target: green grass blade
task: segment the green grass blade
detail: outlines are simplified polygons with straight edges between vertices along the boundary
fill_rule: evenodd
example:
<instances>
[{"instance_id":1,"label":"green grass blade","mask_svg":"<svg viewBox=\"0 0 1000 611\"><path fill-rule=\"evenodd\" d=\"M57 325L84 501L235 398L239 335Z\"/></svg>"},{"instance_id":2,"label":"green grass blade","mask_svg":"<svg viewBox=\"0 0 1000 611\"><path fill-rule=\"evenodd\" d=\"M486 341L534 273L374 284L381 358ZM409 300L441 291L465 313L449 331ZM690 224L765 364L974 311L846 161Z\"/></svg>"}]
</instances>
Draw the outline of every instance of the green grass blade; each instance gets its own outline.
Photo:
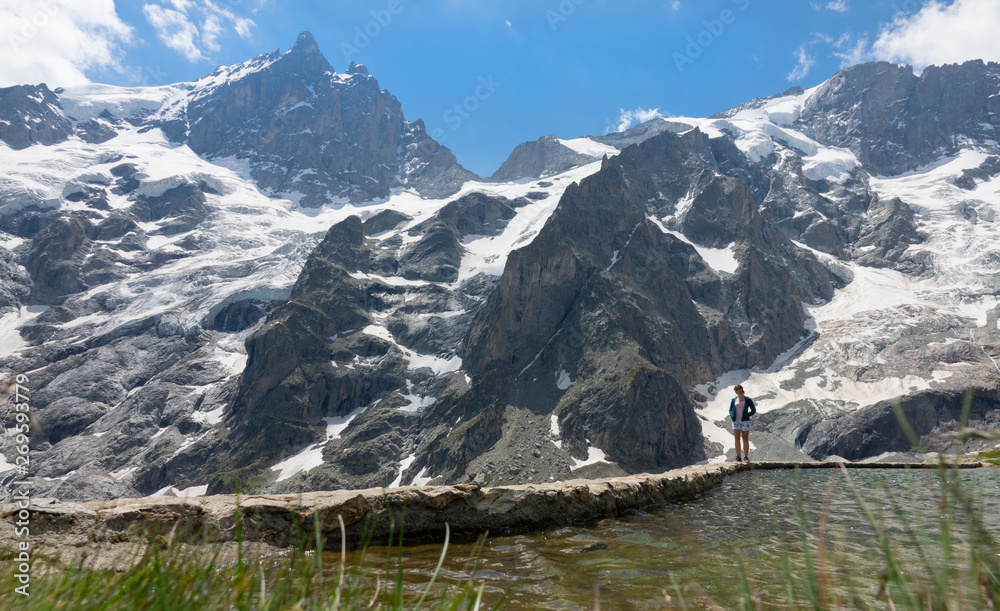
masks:
<instances>
[{"instance_id":1,"label":"green grass blade","mask_svg":"<svg viewBox=\"0 0 1000 611\"><path fill-rule=\"evenodd\" d=\"M429 594L444 562L448 548L450 539L450 525L445 521L445 539L440 557L436 566L432 574L426 589L416 605L416 608L420 608Z\"/></svg>"}]
</instances>

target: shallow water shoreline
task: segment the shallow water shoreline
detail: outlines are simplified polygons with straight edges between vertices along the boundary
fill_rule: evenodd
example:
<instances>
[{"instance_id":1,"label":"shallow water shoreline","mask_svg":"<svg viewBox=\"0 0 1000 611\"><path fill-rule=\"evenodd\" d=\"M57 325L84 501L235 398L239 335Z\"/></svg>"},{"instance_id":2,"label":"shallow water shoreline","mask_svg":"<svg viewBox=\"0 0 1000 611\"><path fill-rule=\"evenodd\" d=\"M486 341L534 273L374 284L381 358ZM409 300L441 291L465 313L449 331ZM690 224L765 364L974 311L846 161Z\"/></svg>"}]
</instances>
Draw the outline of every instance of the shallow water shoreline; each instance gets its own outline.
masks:
<instances>
[{"instance_id":1,"label":"shallow water shoreline","mask_svg":"<svg viewBox=\"0 0 1000 611\"><path fill-rule=\"evenodd\" d=\"M853 469L925 469L938 467L928 463L751 462L696 465L657 474L642 474L613 478L492 487L471 484L321 492L275 495L223 495L189 498L164 497L76 503L45 499L32 500L30 535L48 546L83 549L99 543L101 547L146 544L154 534L194 544L226 544L241 540L277 549L313 539L317 521L325 548L341 547L341 517L349 548L357 546L368 531L374 542L383 542L404 522L405 544L443 540L446 522L454 535L473 537L488 531L491 535L514 534L620 515L633 510L648 510L696 497L720 485L727 475L753 470L846 468ZM0 541L14 541L15 504L0 505ZM955 465L963 469L989 466L978 462L965 462Z\"/></svg>"}]
</instances>

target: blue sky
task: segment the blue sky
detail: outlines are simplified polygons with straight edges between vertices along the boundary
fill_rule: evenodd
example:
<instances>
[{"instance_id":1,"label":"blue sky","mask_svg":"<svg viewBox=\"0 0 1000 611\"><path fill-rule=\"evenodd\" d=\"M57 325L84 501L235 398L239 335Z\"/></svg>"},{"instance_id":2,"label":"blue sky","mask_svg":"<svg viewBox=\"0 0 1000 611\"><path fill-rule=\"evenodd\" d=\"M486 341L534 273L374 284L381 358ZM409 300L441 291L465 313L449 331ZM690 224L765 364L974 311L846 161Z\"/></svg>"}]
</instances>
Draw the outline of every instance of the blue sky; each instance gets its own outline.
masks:
<instances>
[{"instance_id":1,"label":"blue sky","mask_svg":"<svg viewBox=\"0 0 1000 611\"><path fill-rule=\"evenodd\" d=\"M0 38L14 60L0 70L0 85L45 81L52 87L89 80L119 85L151 85L198 79L220 64L237 63L259 54L290 47L300 31L311 30L334 69L344 71L351 59L366 65L381 84L399 98L408 119L422 118L467 168L490 175L518 143L551 134L566 138L607 132L655 114L705 116L755 97L778 93L793 85L814 86L848 64L877 59L922 65L975 58L1000 60L1000 43L994 41L1000 18L997 0L875 0L533 0L329 0L324 2L263 0L0 0Z\"/></svg>"}]
</instances>

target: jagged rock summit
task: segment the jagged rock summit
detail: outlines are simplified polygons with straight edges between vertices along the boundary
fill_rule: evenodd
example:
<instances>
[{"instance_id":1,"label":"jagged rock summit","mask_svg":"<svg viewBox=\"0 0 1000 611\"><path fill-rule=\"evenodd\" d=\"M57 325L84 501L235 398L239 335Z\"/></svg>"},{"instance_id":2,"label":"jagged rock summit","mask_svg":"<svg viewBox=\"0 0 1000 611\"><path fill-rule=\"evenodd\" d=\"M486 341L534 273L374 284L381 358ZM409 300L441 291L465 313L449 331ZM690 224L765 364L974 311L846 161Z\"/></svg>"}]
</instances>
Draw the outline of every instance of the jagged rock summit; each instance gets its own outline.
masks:
<instances>
[{"instance_id":1,"label":"jagged rock summit","mask_svg":"<svg viewBox=\"0 0 1000 611\"><path fill-rule=\"evenodd\" d=\"M334 72L309 32L303 32L289 52L261 57L246 64L223 68L199 82L187 101L168 108L153 120L173 140L186 143L203 158L232 158L249 164L250 174L258 186L274 193L293 195L303 206L314 207L342 199L358 202L387 197L395 187L411 187L429 198L450 195L474 175L460 166L449 150L429 138L422 122L407 122L397 99L379 86L367 69L353 62L345 75Z\"/></svg>"}]
</instances>

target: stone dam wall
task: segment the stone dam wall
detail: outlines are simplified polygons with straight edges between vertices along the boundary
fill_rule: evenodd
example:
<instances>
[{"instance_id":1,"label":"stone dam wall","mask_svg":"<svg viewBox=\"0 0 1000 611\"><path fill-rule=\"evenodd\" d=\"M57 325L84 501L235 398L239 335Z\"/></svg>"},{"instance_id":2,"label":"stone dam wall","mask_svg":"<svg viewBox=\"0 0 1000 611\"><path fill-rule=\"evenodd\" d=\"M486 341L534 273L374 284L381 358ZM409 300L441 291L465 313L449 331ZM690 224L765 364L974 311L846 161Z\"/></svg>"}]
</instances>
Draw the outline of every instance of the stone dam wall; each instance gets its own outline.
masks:
<instances>
[{"instance_id":1,"label":"stone dam wall","mask_svg":"<svg viewBox=\"0 0 1000 611\"><path fill-rule=\"evenodd\" d=\"M374 543L384 543L404 522L404 543L442 542L446 522L454 536L472 538L486 531L494 535L519 533L618 515L636 509L650 509L696 497L721 484L725 476L747 470L838 468L842 463L803 463L763 462L759 463L720 463L692 466L657 474L644 474L597 480L577 480L498 487L483 487L473 484L323 492L279 495L224 495L190 498L164 497L77 503L45 499L33 500L31 511L31 536L52 545L83 548L96 543L145 543L151 535L178 538L185 543L229 543L237 540L277 547L313 542L317 520L325 549L340 549L342 517L348 546L356 547L368 533ZM0 541L14 541L15 504L0 505ZM847 468L929 468L934 465L885 463L846 463ZM984 466L977 462L958 465L964 468Z\"/></svg>"}]
</instances>

